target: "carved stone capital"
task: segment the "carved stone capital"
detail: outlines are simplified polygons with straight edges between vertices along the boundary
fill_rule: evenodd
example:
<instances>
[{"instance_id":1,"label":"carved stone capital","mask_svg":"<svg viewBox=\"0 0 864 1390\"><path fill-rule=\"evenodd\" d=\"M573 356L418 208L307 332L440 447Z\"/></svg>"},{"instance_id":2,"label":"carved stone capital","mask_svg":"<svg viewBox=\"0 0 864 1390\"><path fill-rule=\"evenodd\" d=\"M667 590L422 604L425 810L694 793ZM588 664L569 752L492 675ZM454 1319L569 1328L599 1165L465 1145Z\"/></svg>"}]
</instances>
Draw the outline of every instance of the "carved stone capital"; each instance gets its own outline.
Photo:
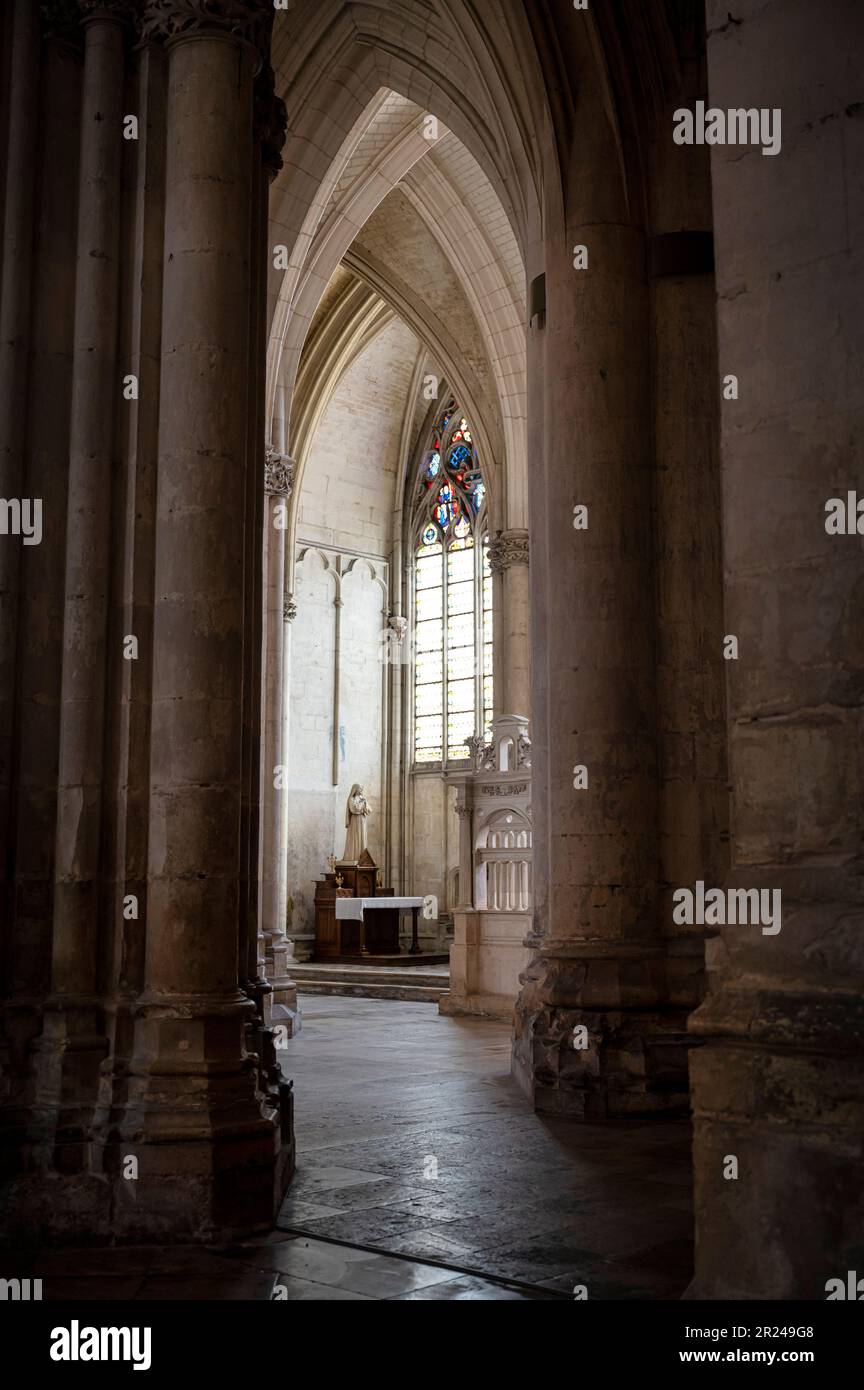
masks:
<instances>
[{"instance_id":1,"label":"carved stone capital","mask_svg":"<svg viewBox=\"0 0 864 1390\"><path fill-rule=\"evenodd\" d=\"M83 25L100 20L109 20L132 24L137 20L139 7L135 0L78 0L78 8L80 16L80 20Z\"/></svg>"},{"instance_id":2,"label":"carved stone capital","mask_svg":"<svg viewBox=\"0 0 864 1390\"><path fill-rule=\"evenodd\" d=\"M46 40L53 40L76 52L80 52L83 38L81 30L82 12L77 0L43 0L40 5L42 34Z\"/></svg>"},{"instance_id":3,"label":"carved stone capital","mask_svg":"<svg viewBox=\"0 0 864 1390\"><path fill-rule=\"evenodd\" d=\"M285 595L283 601L283 619L286 621L293 621L297 614L297 606L292 596Z\"/></svg>"},{"instance_id":4,"label":"carved stone capital","mask_svg":"<svg viewBox=\"0 0 864 1390\"><path fill-rule=\"evenodd\" d=\"M286 498L290 497L293 489L294 471L294 460L268 445L265 451L265 466L264 489L267 495L276 496Z\"/></svg>"},{"instance_id":5,"label":"carved stone capital","mask_svg":"<svg viewBox=\"0 0 864 1390\"><path fill-rule=\"evenodd\" d=\"M490 542L488 550L490 565L493 574L500 574L515 564L529 565L529 539L527 531L513 530L500 533Z\"/></svg>"},{"instance_id":6,"label":"carved stone capital","mask_svg":"<svg viewBox=\"0 0 864 1390\"><path fill-rule=\"evenodd\" d=\"M167 43L183 39L218 35L232 38L254 50L260 67L267 63L274 12L272 0L145 0L141 34L144 39L160 39Z\"/></svg>"}]
</instances>

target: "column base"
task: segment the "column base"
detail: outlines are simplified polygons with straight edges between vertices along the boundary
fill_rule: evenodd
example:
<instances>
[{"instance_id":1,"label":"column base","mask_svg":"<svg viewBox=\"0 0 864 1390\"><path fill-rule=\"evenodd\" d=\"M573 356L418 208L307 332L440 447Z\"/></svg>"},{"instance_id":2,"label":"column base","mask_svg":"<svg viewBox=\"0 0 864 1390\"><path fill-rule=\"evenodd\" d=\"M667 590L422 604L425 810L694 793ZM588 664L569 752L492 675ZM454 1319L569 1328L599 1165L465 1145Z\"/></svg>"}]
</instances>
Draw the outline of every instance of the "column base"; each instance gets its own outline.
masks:
<instances>
[{"instance_id":1,"label":"column base","mask_svg":"<svg viewBox=\"0 0 864 1390\"><path fill-rule=\"evenodd\" d=\"M533 960L521 978L522 988L516 1002L512 1075L539 1113L595 1121L609 1118L688 1114L689 1108L688 1052L693 1043L687 1032L687 1017L697 1002L704 969L702 943L677 943L675 953L658 952L656 943L651 943L651 956L637 943L555 943Z\"/></svg>"},{"instance_id":2,"label":"column base","mask_svg":"<svg viewBox=\"0 0 864 1390\"><path fill-rule=\"evenodd\" d=\"M262 1135L221 1141L215 1145L184 1143L161 1145L115 1144L93 1155L100 1171L70 1174L54 1172L21 1173L3 1182L0 1194L0 1246L151 1244L224 1244L272 1229L294 1169L293 1128L287 1142L281 1136L278 1118L274 1117ZM130 1154L138 1160L138 1177L124 1177Z\"/></svg>"},{"instance_id":3,"label":"column base","mask_svg":"<svg viewBox=\"0 0 864 1390\"><path fill-rule=\"evenodd\" d=\"M298 1000L298 990L295 982L286 976L283 981L271 980L272 990L263 1000L264 1022L268 1028L282 1027L287 1031L284 1035L288 1040L300 1031L301 1017Z\"/></svg>"},{"instance_id":4,"label":"column base","mask_svg":"<svg viewBox=\"0 0 864 1390\"><path fill-rule=\"evenodd\" d=\"M92 1112L87 1134L70 1127L65 1110L34 1105L26 1116L29 1142L20 1144L20 1129L3 1137L0 1225L5 1243L221 1243L272 1229L294 1166L292 1085L280 1078L274 1055L260 1056L243 1048L246 1020L256 1005L240 994L230 997L194 996L149 998L137 1016L133 1059L104 1065L101 1104Z\"/></svg>"},{"instance_id":5,"label":"column base","mask_svg":"<svg viewBox=\"0 0 864 1390\"><path fill-rule=\"evenodd\" d=\"M289 943L292 949L292 958L300 963L313 959L315 948L315 936L314 932L288 936Z\"/></svg>"},{"instance_id":6,"label":"column base","mask_svg":"<svg viewBox=\"0 0 864 1390\"><path fill-rule=\"evenodd\" d=\"M293 958L288 941L283 938L274 945L268 947L265 960L265 970L270 989L263 999L263 1016L265 1025L269 1028L283 1027L286 1031L281 1037L291 1038L299 1031L301 1024L296 985L289 974Z\"/></svg>"},{"instance_id":7,"label":"column base","mask_svg":"<svg viewBox=\"0 0 864 1390\"><path fill-rule=\"evenodd\" d=\"M440 1015L458 1017L476 1017L510 1023L513 1021L515 1001L512 997L492 994L463 994L455 993L451 990L439 998L438 1009Z\"/></svg>"},{"instance_id":8,"label":"column base","mask_svg":"<svg viewBox=\"0 0 864 1390\"><path fill-rule=\"evenodd\" d=\"M281 1092L267 1080L273 1058L244 1052L243 1040L247 1018L255 1007L242 993L230 998L151 996L137 1020L135 1051L125 1079L125 1104L116 1111L115 1137L105 1155L105 1171L119 1179L115 1196L114 1224L119 1240L220 1241L272 1226L292 1165L290 1087L286 1087L287 1114L280 1114ZM137 1171L134 1180L123 1180L131 1159Z\"/></svg>"},{"instance_id":9,"label":"column base","mask_svg":"<svg viewBox=\"0 0 864 1390\"><path fill-rule=\"evenodd\" d=\"M859 996L722 990L708 998L691 1020L691 1031L706 1038L690 1059L693 1100L696 1228L696 1275L685 1296L692 1299L826 1300L828 1280L839 1279L846 1287L850 1270L864 1276L864 1199L860 1177L864 1163L864 1087L861 1080L861 1050L864 1043L864 1006ZM737 1159L737 1178L730 1176L730 1158Z\"/></svg>"}]
</instances>

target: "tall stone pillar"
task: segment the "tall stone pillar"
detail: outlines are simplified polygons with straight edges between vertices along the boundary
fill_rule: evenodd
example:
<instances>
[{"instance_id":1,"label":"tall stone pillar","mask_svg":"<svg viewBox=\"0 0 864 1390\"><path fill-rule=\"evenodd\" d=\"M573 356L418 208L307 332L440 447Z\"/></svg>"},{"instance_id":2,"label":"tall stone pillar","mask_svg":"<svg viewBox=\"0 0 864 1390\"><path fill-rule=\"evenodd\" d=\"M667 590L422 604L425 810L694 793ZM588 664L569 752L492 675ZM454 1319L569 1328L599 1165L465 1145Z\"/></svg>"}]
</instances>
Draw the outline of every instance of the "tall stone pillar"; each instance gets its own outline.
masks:
<instances>
[{"instance_id":1,"label":"tall stone pillar","mask_svg":"<svg viewBox=\"0 0 864 1390\"><path fill-rule=\"evenodd\" d=\"M658 922L675 953L674 999L691 1010L700 1004L706 987L704 925L676 922L674 893L701 880L713 886L723 883L728 859L728 783L726 749L719 446L718 439L719 400L709 147L676 145L671 137L676 108L706 99L703 27L696 10L681 36L682 82L659 115L657 137L651 142L648 189L651 234L648 243L654 448L654 491L659 863Z\"/></svg>"},{"instance_id":2,"label":"tall stone pillar","mask_svg":"<svg viewBox=\"0 0 864 1390\"><path fill-rule=\"evenodd\" d=\"M39 8L27 0L16 0L5 16L9 71L8 102L1 128L5 134L2 239L2 264L0 268L0 496L13 508L25 498L24 437L26 414L21 405L26 396L30 347L30 304L35 184L33 173L39 127ZM20 533L0 534L0 913L11 913L12 886L6 877L12 860L8 847L12 782L16 643L18 615L18 587L23 539ZM11 526L15 525L14 512L10 512Z\"/></svg>"},{"instance_id":3,"label":"tall stone pillar","mask_svg":"<svg viewBox=\"0 0 864 1390\"><path fill-rule=\"evenodd\" d=\"M100 1005L100 872L102 840L106 646L110 563L110 529L115 412L121 400L122 384L116 368L119 289L119 220L126 26L132 11L126 0L81 0L84 44L74 324L65 559L65 585L56 838L55 843L51 990L38 1049L40 1105L46 1155L67 1170L85 1170L100 1064L107 1048Z\"/></svg>"},{"instance_id":4,"label":"tall stone pillar","mask_svg":"<svg viewBox=\"0 0 864 1390\"><path fill-rule=\"evenodd\" d=\"M153 709L145 992L140 1001L124 1131L139 1160L138 1184L119 1184L115 1223L123 1235L204 1238L270 1224L281 1183L278 1119L257 1088L256 1059L244 1051L245 1022L256 1006L241 989L241 824L244 789L244 622L248 622L245 582L249 469L254 469L247 415L252 389L248 343L255 277L249 259L261 253L254 232L252 85L273 12L264 1L221 4L217 14L182 0L151 0L145 10L144 33L164 38L168 53L167 128L163 318L155 573Z\"/></svg>"},{"instance_id":5,"label":"tall stone pillar","mask_svg":"<svg viewBox=\"0 0 864 1390\"><path fill-rule=\"evenodd\" d=\"M288 963L293 954L286 934L288 789L287 768L286 674L285 651L288 636L285 618L285 557L288 504L293 485L293 459L268 447L265 468L265 518L264 559L266 608L262 779L262 933L264 938L266 973L272 991L265 1001L265 1016L271 1025L280 1023L292 1028L296 1015L296 987L291 980Z\"/></svg>"},{"instance_id":6,"label":"tall stone pillar","mask_svg":"<svg viewBox=\"0 0 864 1390\"><path fill-rule=\"evenodd\" d=\"M825 1300L827 1280L862 1274L861 1176L864 1147L861 980L864 973L864 773L861 702L864 622L861 519L854 501L864 493L861 451L864 423L861 322L864 303L864 222L857 196L861 180L849 153L860 146L860 75L864 65L864 10L852 0L832 6L832 31L843 42L814 43L813 9L803 0L783 6L783 62L776 63L777 19L772 8L748 0L735 11L741 27L726 26L727 6L711 0L708 9L708 77L712 105L725 109L739 105L742 66L759 75L758 93L783 144L772 157L730 146L711 147L717 271L726 633L738 639L737 659L726 662L732 823L730 887L779 895L773 924L723 927L716 982L690 1026L703 1043L690 1055L695 1120L696 1274L692 1297ZM829 530L831 498L843 505L843 529ZM740 210L758 208L758 232Z\"/></svg>"},{"instance_id":7,"label":"tall stone pillar","mask_svg":"<svg viewBox=\"0 0 864 1390\"><path fill-rule=\"evenodd\" d=\"M634 219L632 191L623 184L617 131L600 117L607 99L588 50L580 67L580 99L597 117L580 125L562 181L555 153L546 189L545 294L536 286L538 313L529 337L529 399L544 417L544 447L536 469L531 511L532 669L532 809L536 845L533 951L517 1004L513 1072L539 1111L589 1118L680 1111L687 1107L686 1006L677 991L677 943L664 941L658 909L658 800L653 453L649 298L645 231Z\"/></svg>"},{"instance_id":8,"label":"tall stone pillar","mask_svg":"<svg viewBox=\"0 0 864 1390\"><path fill-rule=\"evenodd\" d=\"M489 556L492 573L500 582L500 601L496 615L498 626L495 636L495 644L501 655L500 676L495 683L495 713L517 712L529 717L531 709L530 641L529 637L530 615L529 542L528 531L514 528L500 533L490 542Z\"/></svg>"},{"instance_id":9,"label":"tall stone pillar","mask_svg":"<svg viewBox=\"0 0 864 1390\"><path fill-rule=\"evenodd\" d=\"M60 727L67 479L74 322L76 213L78 173L81 71L77 7L59 15L70 27L45 34L39 120L43 155L36 176L29 172L40 210L33 252L40 271L33 284L29 391L26 412L16 398L14 417L26 423L27 441L23 494L42 501L41 543L22 547L20 558L19 622L26 639L18 646L15 727L16 770L9 852L4 861L11 875L8 915L2 907L4 957L2 1018L17 1064L1 1063L4 1082L18 1072L15 1125L34 1096L28 1044L41 1030L41 1006L51 987L52 894ZM0 540L0 549L21 544L12 537ZM4 1124L13 1120L9 1109L4 1110Z\"/></svg>"}]
</instances>

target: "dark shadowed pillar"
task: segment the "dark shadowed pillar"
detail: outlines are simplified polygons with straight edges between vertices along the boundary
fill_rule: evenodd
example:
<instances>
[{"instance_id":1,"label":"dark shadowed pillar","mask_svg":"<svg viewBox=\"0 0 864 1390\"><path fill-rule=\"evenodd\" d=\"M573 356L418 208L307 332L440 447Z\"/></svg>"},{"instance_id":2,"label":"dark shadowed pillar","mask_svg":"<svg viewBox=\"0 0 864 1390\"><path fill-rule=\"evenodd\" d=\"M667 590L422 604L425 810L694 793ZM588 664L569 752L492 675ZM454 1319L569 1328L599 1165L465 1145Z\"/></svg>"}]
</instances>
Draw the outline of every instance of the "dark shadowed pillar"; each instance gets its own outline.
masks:
<instances>
[{"instance_id":1,"label":"dark shadowed pillar","mask_svg":"<svg viewBox=\"0 0 864 1390\"><path fill-rule=\"evenodd\" d=\"M864 9L854 0L837 0L824 15L802 0L779 7L743 0L729 26L726 4L711 0L708 9L709 88L712 105L725 109L746 105L782 112L781 147L775 154L716 145L711 154L717 268L719 373L738 377L737 399L722 399L721 426L726 630L738 638L739 660L728 662L729 754L732 795L731 885L781 892L781 930L767 935L758 924L723 928L714 988L690 1024L705 1044L692 1053L697 1219L695 1298L824 1300L828 1280L862 1276L864 1119L862 975L864 971L864 726L864 580L861 531L826 533L826 501L864 495L864 205L861 198L861 74L864 69Z\"/></svg>"},{"instance_id":2,"label":"dark shadowed pillar","mask_svg":"<svg viewBox=\"0 0 864 1390\"><path fill-rule=\"evenodd\" d=\"M649 294L645 235L622 180L616 134L606 116L602 85L582 27L577 69L582 116L572 137L570 164L563 172L564 206L556 204L556 176L548 177L545 258L545 326L528 337L532 406L543 411L545 444L533 494L531 551L535 872L534 952L517 1002L513 1073L539 1110L580 1118L653 1113L686 1108L686 1010L670 986L670 947L663 937L658 905L658 792L653 448Z\"/></svg>"},{"instance_id":3,"label":"dark shadowed pillar","mask_svg":"<svg viewBox=\"0 0 864 1390\"><path fill-rule=\"evenodd\" d=\"M103 4L81 0L84 47L78 200L78 218L65 553L65 587L51 961L51 994L44 1019L38 1070L46 1155L66 1168L86 1170L99 1067L106 1048L99 997L99 882L103 810L102 787L106 715L105 688L112 470L115 413L121 401L122 383L117 368L120 185L126 28L133 6L120 0Z\"/></svg>"},{"instance_id":4,"label":"dark shadowed pillar","mask_svg":"<svg viewBox=\"0 0 864 1390\"><path fill-rule=\"evenodd\" d=\"M164 1231L192 1238L269 1223L273 1216L278 1143L277 1119L258 1093L255 1060L244 1049L244 1024L254 1007L239 987L242 848L245 555L249 468L258 488L258 456L250 458L248 417L252 395L248 338L252 313L253 81L273 11L266 3L224 4L214 16L192 3L153 1L145 10L145 34L163 36L168 49L167 150L162 351L155 576L153 709L146 963L125 1127L141 1164L139 1182L117 1214L120 1229L138 1235Z\"/></svg>"}]
</instances>

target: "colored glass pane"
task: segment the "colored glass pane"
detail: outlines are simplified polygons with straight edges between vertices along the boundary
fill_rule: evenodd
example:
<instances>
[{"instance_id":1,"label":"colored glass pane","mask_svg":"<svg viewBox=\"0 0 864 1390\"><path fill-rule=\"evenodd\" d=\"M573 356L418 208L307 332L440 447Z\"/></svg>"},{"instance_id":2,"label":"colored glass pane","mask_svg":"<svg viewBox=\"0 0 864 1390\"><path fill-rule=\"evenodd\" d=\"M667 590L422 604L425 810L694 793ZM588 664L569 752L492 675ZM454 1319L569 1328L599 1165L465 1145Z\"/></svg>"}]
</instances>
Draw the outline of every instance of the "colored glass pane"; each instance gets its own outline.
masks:
<instances>
[{"instance_id":1,"label":"colored glass pane","mask_svg":"<svg viewBox=\"0 0 864 1390\"><path fill-rule=\"evenodd\" d=\"M437 715L441 713L443 698L443 688L440 682L415 686L415 710L418 720L423 717Z\"/></svg>"},{"instance_id":2,"label":"colored glass pane","mask_svg":"<svg viewBox=\"0 0 864 1390\"><path fill-rule=\"evenodd\" d=\"M433 715L419 717L416 721L416 742L418 747L441 745L443 724L441 713Z\"/></svg>"},{"instance_id":3,"label":"colored glass pane","mask_svg":"<svg viewBox=\"0 0 864 1390\"><path fill-rule=\"evenodd\" d=\"M415 677L418 684L422 684L441 680L443 673L443 653L439 650L435 651L417 652L415 659Z\"/></svg>"},{"instance_id":4,"label":"colored glass pane","mask_svg":"<svg viewBox=\"0 0 864 1390\"><path fill-rule=\"evenodd\" d=\"M473 652L474 638L474 619L473 612L450 615L447 621L448 648L470 646Z\"/></svg>"},{"instance_id":5,"label":"colored glass pane","mask_svg":"<svg viewBox=\"0 0 864 1390\"><path fill-rule=\"evenodd\" d=\"M459 515L461 508L460 503L449 484L445 484L438 493L438 502L435 508L435 517L442 529L446 531L454 519Z\"/></svg>"},{"instance_id":6,"label":"colored glass pane","mask_svg":"<svg viewBox=\"0 0 864 1390\"><path fill-rule=\"evenodd\" d=\"M434 587L440 587L442 580L442 563L440 547L437 554L419 557L416 565L417 589L423 589Z\"/></svg>"},{"instance_id":7,"label":"colored glass pane","mask_svg":"<svg viewBox=\"0 0 864 1390\"><path fill-rule=\"evenodd\" d=\"M416 552L414 584L414 761L419 765L432 766L450 760L462 763L468 760L467 737L488 728L492 713L492 586L486 539L478 557L472 530L473 520L485 502L485 488L468 421L452 397L438 416L430 444L420 466L416 506L420 507L421 543ZM480 625L475 608L482 604ZM478 668L482 687L478 692ZM476 708L479 695L483 708Z\"/></svg>"},{"instance_id":8,"label":"colored glass pane","mask_svg":"<svg viewBox=\"0 0 864 1390\"><path fill-rule=\"evenodd\" d=\"M442 746L440 743L436 745L427 747L416 747L415 752L415 761L419 764L424 764L437 763L442 761Z\"/></svg>"},{"instance_id":9,"label":"colored glass pane","mask_svg":"<svg viewBox=\"0 0 864 1390\"><path fill-rule=\"evenodd\" d=\"M474 606L474 584L473 577L467 582L449 584L447 606L449 615L464 614L473 614Z\"/></svg>"},{"instance_id":10,"label":"colored glass pane","mask_svg":"<svg viewBox=\"0 0 864 1390\"><path fill-rule=\"evenodd\" d=\"M418 623L423 623L424 621L441 617L443 605L443 591L440 587L418 590L416 596L416 615Z\"/></svg>"},{"instance_id":11,"label":"colored glass pane","mask_svg":"<svg viewBox=\"0 0 864 1390\"><path fill-rule=\"evenodd\" d=\"M434 651L441 646L443 635L442 620L438 618L416 624L415 630L416 648L417 652L426 651Z\"/></svg>"},{"instance_id":12,"label":"colored glass pane","mask_svg":"<svg viewBox=\"0 0 864 1390\"><path fill-rule=\"evenodd\" d=\"M447 554L447 561L448 581L453 582L459 582L473 579L474 569L474 561L473 548L458 549L450 547Z\"/></svg>"},{"instance_id":13,"label":"colored glass pane","mask_svg":"<svg viewBox=\"0 0 864 1390\"><path fill-rule=\"evenodd\" d=\"M465 713L469 712L473 714L475 693L474 682L472 678L467 680L455 681L449 681L447 695L448 712L452 713L459 712Z\"/></svg>"},{"instance_id":14,"label":"colored glass pane","mask_svg":"<svg viewBox=\"0 0 864 1390\"><path fill-rule=\"evenodd\" d=\"M474 733L474 714L473 709L469 712L454 713L448 716L447 727L447 744L448 758L456 760L465 759L468 755L466 739Z\"/></svg>"},{"instance_id":15,"label":"colored glass pane","mask_svg":"<svg viewBox=\"0 0 864 1390\"><path fill-rule=\"evenodd\" d=\"M451 648L448 652L447 670L448 674L448 680L466 680L470 678L473 686L473 678L475 667L475 650L473 645L461 647Z\"/></svg>"},{"instance_id":16,"label":"colored glass pane","mask_svg":"<svg viewBox=\"0 0 864 1390\"><path fill-rule=\"evenodd\" d=\"M442 433L458 408L455 399L451 398L445 407L439 419L439 429Z\"/></svg>"}]
</instances>

